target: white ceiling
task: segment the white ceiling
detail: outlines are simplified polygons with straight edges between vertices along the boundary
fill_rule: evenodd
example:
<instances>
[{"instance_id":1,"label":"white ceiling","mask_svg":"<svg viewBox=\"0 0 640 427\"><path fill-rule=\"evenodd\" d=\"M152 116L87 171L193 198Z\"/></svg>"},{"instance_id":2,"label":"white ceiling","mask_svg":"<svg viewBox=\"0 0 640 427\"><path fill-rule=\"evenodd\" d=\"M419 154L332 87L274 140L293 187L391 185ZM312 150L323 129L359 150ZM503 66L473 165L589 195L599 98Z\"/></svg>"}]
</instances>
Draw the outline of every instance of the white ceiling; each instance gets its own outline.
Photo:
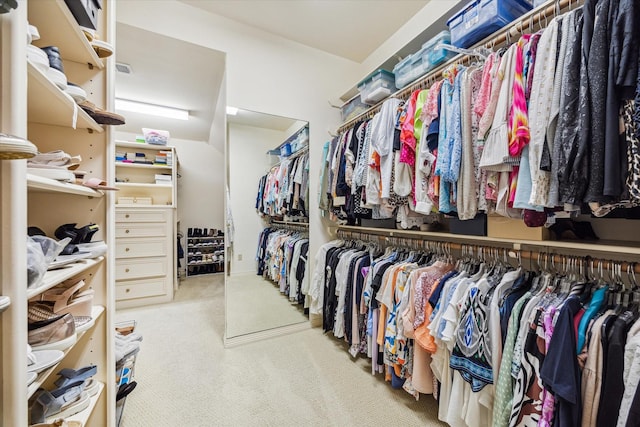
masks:
<instances>
[{"instance_id":1,"label":"white ceiling","mask_svg":"<svg viewBox=\"0 0 640 427\"><path fill-rule=\"evenodd\" d=\"M115 97L190 110L190 117L188 121L155 117L129 112L117 111L126 117L126 124L117 128L121 131L142 134L142 127L169 130L172 136L182 139L209 141L211 126L225 68L225 54L214 50L144 30L117 22L116 35L116 62L129 64L132 68L132 74L116 73Z\"/></svg>"},{"instance_id":2,"label":"white ceiling","mask_svg":"<svg viewBox=\"0 0 640 427\"><path fill-rule=\"evenodd\" d=\"M427 4L429 0L260 0L249 1L228 0L179 0L190 5L234 20L246 24L320 50L361 63L366 58L415 14Z\"/></svg>"}]
</instances>

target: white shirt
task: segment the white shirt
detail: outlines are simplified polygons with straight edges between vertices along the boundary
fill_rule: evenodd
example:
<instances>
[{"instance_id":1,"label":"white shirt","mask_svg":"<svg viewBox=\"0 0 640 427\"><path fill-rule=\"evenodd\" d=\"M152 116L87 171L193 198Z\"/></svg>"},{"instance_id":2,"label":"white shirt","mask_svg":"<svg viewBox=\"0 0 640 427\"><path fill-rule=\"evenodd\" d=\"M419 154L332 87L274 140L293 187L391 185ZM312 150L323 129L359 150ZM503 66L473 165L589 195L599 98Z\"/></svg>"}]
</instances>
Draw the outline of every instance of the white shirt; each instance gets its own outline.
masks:
<instances>
[{"instance_id":1,"label":"white shirt","mask_svg":"<svg viewBox=\"0 0 640 427\"><path fill-rule=\"evenodd\" d=\"M372 128L372 146L380 157L381 180L382 198L390 198L392 173L394 158L393 145L395 129L395 123L397 110L402 101L395 98L391 98L384 102L379 113L375 116L379 116L379 120L373 121Z\"/></svg>"}]
</instances>

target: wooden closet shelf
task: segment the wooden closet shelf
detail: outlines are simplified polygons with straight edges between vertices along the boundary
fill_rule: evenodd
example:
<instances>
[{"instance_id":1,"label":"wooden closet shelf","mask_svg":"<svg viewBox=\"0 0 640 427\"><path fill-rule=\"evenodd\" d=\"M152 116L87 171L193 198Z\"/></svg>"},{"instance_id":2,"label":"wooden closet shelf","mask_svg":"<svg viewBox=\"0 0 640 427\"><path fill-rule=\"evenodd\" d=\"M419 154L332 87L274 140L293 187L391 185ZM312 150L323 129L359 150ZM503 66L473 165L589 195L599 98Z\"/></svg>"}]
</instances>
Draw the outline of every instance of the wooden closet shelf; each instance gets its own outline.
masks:
<instances>
[{"instance_id":1,"label":"wooden closet shelf","mask_svg":"<svg viewBox=\"0 0 640 427\"><path fill-rule=\"evenodd\" d=\"M58 193L62 193L92 197L101 197L105 194L102 191L98 191L82 185L67 183L27 173L27 187L29 191L37 192Z\"/></svg>"},{"instance_id":2,"label":"wooden closet shelf","mask_svg":"<svg viewBox=\"0 0 640 427\"><path fill-rule=\"evenodd\" d=\"M32 298L53 287L95 266L104 260L103 256L93 259L87 259L76 262L59 269L47 271L45 274L42 284L36 288L29 288L27 291L27 299Z\"/></svg>"},{"instance_id":3,"label":"wooden closet shelf","mask_svg":"<svg viewBox=\"0 0 640 427\"><path fill-rule=\"evenodd\" d=\"M640 257L640 243L636 242L601 240L587 242L577 241L562 241L548 240L538 241L497 238L482 236L452 234L445 232L429 232L406 230L351 226L337 226L335 230L393 238L421 239L426 241L443 242L483 246L482 245L505 248L516 250L558 253L562 251L567 252L580 252L585 254L597 254L601 256L631 257L636 258Z\"/></svg>"},{"instance_id":4,"label":"wooden closet shelf","mask_svg":"<svg viewBox=\"0 0 640 427\"><path fill-rule=\"evenodd\" d=\"M64 356L61 361L39 373L35 381L29 385L27 390L29 398L43 385L52 373L57 372L59 365L63 363L65 358L72 349L80 342L81 338L93 328L101 315L105 312L105 306L96 305L92 307L91 316L94 320L94 324L92 327L85 331L78 333L76 343L70 347L64 350ZM34 350L37 350L37 346Z\"/></svg>"},{"instance_id":5,"label":"wooden closet shelf","mask_svg":"<svg viewBox=\"0 0 640 427\"><path fill-rule=\"evenodd\" d=\"M76 103L71 96L62 91L51 81L34 65L27 61L28 75L28 108L27 117L29 122L46 124L67 127L73 127L73 118L75 113L77 115L76 128L83 128L90 129L97 132L104 132L103 127L97 123L81 108ZM47 1L38 3L49 3Z\"/></svg>"},{"instance_id":6,"label":"wooden closet shelf","mask_svg":"<svg viewBox=\"0 0 640 427\"><path fill-rule=\"evenodd\" d=\"M79 63L89 64L100 69L104 69L104 64L88 41L69 9L63 0L41 0L28 3L28 17L29 23L37 27L41 36L40 40L32 42L37 46L57 46L63 59Z\"/></svg>"}]
</instances>

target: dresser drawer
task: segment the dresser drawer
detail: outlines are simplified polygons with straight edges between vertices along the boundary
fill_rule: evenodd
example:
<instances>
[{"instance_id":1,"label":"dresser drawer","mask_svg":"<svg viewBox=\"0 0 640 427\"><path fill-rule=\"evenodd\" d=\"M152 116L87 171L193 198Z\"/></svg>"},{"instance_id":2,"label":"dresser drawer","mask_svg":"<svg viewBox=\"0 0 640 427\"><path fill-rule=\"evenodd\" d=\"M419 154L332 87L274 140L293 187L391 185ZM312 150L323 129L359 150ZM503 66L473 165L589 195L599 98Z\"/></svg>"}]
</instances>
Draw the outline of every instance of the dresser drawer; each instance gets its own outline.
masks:
<instances>
[{"instance_id":1,"label":"dresser drawer","mask_svg":"<svg viewBox=\"0 0 640 427\"><path fill-rule=\"evenodd\" d=\"M162 237L167 235L167 230L166 223L150 223L116 223L115 230L115 235L117 238L126 237Z\"/></svg>"},{"instance_id":2,"label":"dresser drawer","mask_svg":"<svg viewBox=\"0 0 640 427\"><path fill-rule=\"evenodd\" d=\"M167 245L167 238L138 238L132 239L124 238L116 239L116 258L127 258L150 257L161 257L166 256L169 251Z\"/></svg>"},{"instance_id":3,"label":"dresser drawer","mask_svg":"<svg viewBox=\"0 0 640 427\"><path fill-rule=\"evenodd\" d=\"M116 280L128 280L162 276L166 276L167 272L167 263L170 262L167 258L161 258L121 259L116 260L115 274Z\"/></svg>"},{"instance_id":4,"label":"dresser drawer","mask_svg":"<svg viewBox=\"0 0 640 427\"><path fill-rule=\"evenodd\" d=\"M166 222L168 218L168 214L167 210L162 209L146 210L137 209L133 210L124 210L116 209L115 222Z\"/></svg>"},{"instance_id":5,"label":"dresser drawer","mask_svg":"<svg viewBox=\"0 0 640 427\"><path fill-rule=\"evenodd\" d=\"M167 280L163 276L163 278L136 280L121 282L116 282L116 300L125 300L157 296L165 295L167 292Z\"/></svg>"}]
</instances>

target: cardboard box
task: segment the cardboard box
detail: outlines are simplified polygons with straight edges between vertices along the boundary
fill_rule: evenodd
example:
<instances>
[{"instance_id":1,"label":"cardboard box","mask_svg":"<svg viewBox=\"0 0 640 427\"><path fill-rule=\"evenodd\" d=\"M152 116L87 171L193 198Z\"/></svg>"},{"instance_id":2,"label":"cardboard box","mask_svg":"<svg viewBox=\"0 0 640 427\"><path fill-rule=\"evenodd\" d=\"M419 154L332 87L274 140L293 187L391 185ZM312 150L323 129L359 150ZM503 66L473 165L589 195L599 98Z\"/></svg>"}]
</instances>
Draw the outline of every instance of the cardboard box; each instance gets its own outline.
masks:
<instances>
[{"instance_id":1,"label":"cardboard box","mask_svg":"<svg viewBox=\"0 0 640 427\"><path fill-rule=\"evenodd\" d=\"M522 219L507 218L499 215L489 215L487 222L487 237L500 238L519 240L530 240L535 241L552 240L552 234L549 229L542 227L527 227Z\"/></svg>"}]
</instances>

